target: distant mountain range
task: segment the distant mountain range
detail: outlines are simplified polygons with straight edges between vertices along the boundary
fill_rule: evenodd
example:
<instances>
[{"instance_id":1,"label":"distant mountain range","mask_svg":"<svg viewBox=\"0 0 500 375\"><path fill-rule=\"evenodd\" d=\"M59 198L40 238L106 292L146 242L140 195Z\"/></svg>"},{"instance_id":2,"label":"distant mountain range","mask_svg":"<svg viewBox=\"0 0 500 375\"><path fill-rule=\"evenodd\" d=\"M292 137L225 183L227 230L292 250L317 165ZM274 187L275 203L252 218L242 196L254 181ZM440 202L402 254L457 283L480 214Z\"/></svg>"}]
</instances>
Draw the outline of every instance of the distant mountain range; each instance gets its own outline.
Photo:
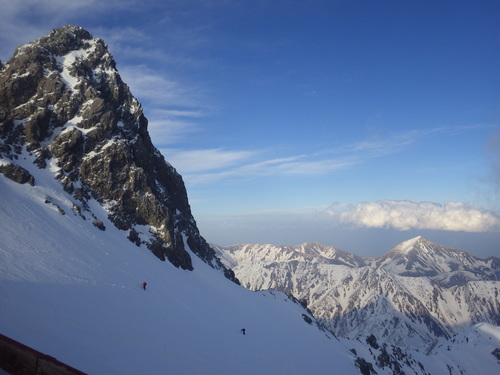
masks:
<instances>
[{"instance_id":1,"label":"distant mountain range","mask_svg":"<svg viewBox=\"0 0 500 375\"><path fill-rule=\"evenodd\" d=\"M381 340L406 348L431 349L440 338L450 338L459 331L475 323L486 322L500 326L500 258L480 259L466 252L445 247L431 242L421 237L416 237L400 244L379 258L364 258L330 247L311 242L295 246L284 246L239 244L226 247L213 245L225 265L233 270L243 286L252 290L279 290L300 300L324 326L338 336L356 339L371 333Z\"/></svg>"}]
</instances>

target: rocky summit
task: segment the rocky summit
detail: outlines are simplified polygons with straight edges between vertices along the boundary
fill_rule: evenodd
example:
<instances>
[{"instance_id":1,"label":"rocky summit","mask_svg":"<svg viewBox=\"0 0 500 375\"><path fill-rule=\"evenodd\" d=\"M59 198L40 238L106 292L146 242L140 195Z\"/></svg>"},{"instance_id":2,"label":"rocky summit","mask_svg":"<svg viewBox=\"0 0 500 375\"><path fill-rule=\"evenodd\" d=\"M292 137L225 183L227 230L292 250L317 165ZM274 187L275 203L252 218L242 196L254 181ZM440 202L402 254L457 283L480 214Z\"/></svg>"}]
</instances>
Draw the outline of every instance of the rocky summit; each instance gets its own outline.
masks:
<instances>
[{"instance_id":1,"label":"rocky summit","mask_svg":"<svg viewBox=\"0 0 500 375\"><path fill-rule=\"evenodd\" d=\"M130 240L139 246L144 245L162 260L167 259L179 268L193 270L192 261L185 244L198 256L213 267L221 270L230 279L236 281L234 274L223 265L199 232L192 216L183 179L153 145L148 132L148 123L142 108L120 76L113 58L103 40L92 36L89 32L80 27L68 25L52 31L49 35L17 48L12 58L0 67L0 172L15 182L37 184L36 180L28 167L22 163L23 155L29 155L37 168L48 170L75 199L74 211L84 219L94 220L94 224L103 231L107 228L93 216L89 201L96 201L106 209L113 224L125 232Z\"/></svg>"}]
</instances>

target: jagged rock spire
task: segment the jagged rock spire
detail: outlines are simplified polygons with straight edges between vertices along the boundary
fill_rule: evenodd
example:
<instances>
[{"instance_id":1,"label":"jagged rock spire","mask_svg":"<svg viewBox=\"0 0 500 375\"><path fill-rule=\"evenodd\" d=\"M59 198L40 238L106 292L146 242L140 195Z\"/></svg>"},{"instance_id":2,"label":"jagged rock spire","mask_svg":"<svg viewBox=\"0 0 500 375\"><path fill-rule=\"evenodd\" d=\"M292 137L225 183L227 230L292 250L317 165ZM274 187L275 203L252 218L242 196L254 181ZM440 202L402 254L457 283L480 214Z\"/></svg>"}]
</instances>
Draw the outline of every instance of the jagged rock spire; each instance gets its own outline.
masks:
<instances>
[{"instance_id":1,"label":"jagged rock spire","mask_svg":"<svg viewBox=\"0 0 500 375\"><path fill-rule=\"evenodd\" d=\"M66 190L79 200L83 209L87 208L86 202L92 197L107 207L110 220L120 229L128 232L129 238L138 245L144 244L161 259L168 258L175 266L192 270L192 263L185 244L206 262L224 271L228 277L234 279L234 275L222 265L212 249L200 235L192 216L183 179L153 145L147 129L148 122L141 107L119 75L115 62L101 38L94 39L89 32L78 26L66 25L31 43L18 47L13 56L0 70L0 157L16 168L17 155L24 149L36 155L35 163L41 168L46 168L49 162L58 166L54 177L60 180ZM150 228L147 234L141 233L137 226Z\"/></svg>"}]
</instances>

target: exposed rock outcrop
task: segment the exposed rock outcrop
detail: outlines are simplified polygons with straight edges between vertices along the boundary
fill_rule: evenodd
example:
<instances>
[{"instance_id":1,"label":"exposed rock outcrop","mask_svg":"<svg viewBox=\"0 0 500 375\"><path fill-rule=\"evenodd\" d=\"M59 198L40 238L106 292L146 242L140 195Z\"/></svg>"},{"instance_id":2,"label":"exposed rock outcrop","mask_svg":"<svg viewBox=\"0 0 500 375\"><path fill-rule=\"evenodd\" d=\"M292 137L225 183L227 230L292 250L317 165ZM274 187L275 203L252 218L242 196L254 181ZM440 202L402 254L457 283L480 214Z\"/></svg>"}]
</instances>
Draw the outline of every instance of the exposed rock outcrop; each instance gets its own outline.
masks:
<instances>
[{"instance_id":1,"label":"exposed rock outcrop","mask_svg":"<svg viewBox=\"0 0 500 375\"><path fill-rule=\"evenodd\" d=\"M48 164L57 166L55 177L63 184L65 189L81 202L82 207L87 208L86 202L92 198L106 206L111 221L138 245L144 244L161 260L167 259L175 265L189 271L194 267L186 245L198 256L213 267L222 270L228 278L236 281L233 272L224 267L199 232L192 216L185 187L182 178L153 145L147 129L148 123L141 107L119 75L115 62L103 40L93 38L88 31L76 26L68 25L52 31L49 35L17 48L12 58L0 68L0 159L0 172L19 182L35 182L17 164L18 155L24 150L35 156L34 162L40 168L47 168Z\"/></svg>"},{"instance_id":2,"label":"exposed rock outcrop","mask_svg":"<svg viewBox=\"0 0 500 375\"><path fill-rule=\"evenodd\" d=\"M20 184L29 183L33 186L35 184L35 180L33 176L24 168L11 163L4 165L0 165L0 173L4 174L8 178Z\"/></svg>"}]
</instances>

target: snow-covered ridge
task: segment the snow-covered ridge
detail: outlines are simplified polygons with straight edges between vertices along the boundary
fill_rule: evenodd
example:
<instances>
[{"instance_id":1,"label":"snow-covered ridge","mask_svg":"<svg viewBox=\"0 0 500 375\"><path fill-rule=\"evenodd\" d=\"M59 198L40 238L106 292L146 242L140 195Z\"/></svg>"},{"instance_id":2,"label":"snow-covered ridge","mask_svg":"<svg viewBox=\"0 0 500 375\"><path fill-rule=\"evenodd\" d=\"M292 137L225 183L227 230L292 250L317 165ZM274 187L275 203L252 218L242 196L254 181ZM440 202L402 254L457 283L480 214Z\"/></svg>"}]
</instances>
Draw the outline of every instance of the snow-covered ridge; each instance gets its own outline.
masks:
<instances>
[{"instance_id":1,"label":"snow-covered ridge","mask_svg":"<svg viewBox=\"0 0 500 375\"><path fill-rule=\"evenodd\" d=\"M194 253L235 281L233 274L222 265L206 242L200 235L191 213L184 183L173 167L166 163L160 152L154 147L147 130L147 122L141 107L117 72L115 62L103 41L79 27L69 25L55 30L49 34L21 48L1 71L0 78L2 117L7 125L0 127L0 158L10 159L13 164L1 169L18 181L29 179L33 183L31 168L24 168L16 161L24 150L28 150L35 158L36 167L45 168L49 165L54 177L76 198L81 215L93 215L87 209L91 196L105 205L114 225L128 232L128 237L138 246L145 245L162 260L166 259L185 269L192 269L191 259L183 244L182 235L186 235ZM149 227L147 231L142 230L143 225ZM24 76L27 71L35 73Z\"/></svg>"},{"instance_id":2,"label":"snow-covered ridge","mask_svg":"<svg viewBox=\"0 0 500 375\"><path fill-rule=\"evenodd\" d=\"M233 246L221 247L212 244L212 247L219 249L219 253L229 267L245 261L278 262L307 261L317 263L343 264L349 266L360 266L365 264L363 258L347 253L334 247L325 246L315 242L310 242L299 245L291 246L277 246L269 244L262 245L258 244L245 244L241 243Z\"/></svg>"},{"instance_id":3,"label":"snow-covered ridge","mask_svg":"<svg viewBox=\"0 0 500 375\"><path fill-rule=\"evenodd\" d=\"M38 182L36 186L17 184L0 175L0 195L9 198L0 200L0 298L0 332L35 348L90 374L208 374L327 374L336 373L359 375L362 368L369 365L379 374L393 375L397 369L405 373L421 375L450 373L454 375L475 375L481 373L495 373L499 366L497 358L491 354L500 346L500 328L487 324L480 324L457 334L449 340L440 339L430 354L405 350L385 343L377 336L379 342L369 341L366 331L356 340L335 337L307 322L313 318L300 306L278 292L250 292L229 281L192 254L195 264L194 272L187 272L161 262L144 249L138 248L127 239L125 233L115 228L107 219L107 213L97 201L89 201L89 209L108 228L103 232L73 211L73 199L46 169L32 169ZM368 302L378 297L378 291L362 289L352 277L359 269L344 265L333 265L314 262L308 267L323 269L336 268L329 278L316 282L311 290L318 295L324 285L342 283L361 293L359 297ZM384 311L381 305L366 317L366 321L383 317ZM408 289L417 289L427 295L429 284L419 285L407 284ZM27 167L33 162L26 153L21 159ZM309 285L295 273L297 285ZM146 292L139 287L142 281L148 281ZM419 278L402 278L414 282L423 280ZM239 331L246 327L246 336ZM284 264L297 264L296 260Z\"/></svg>"},{"instance_id":4,"label":"snow-covered ridge","mask_svg":"<svg viewBox=\"0 0 500 375\"><path fill-rule=\"evenodd\" d=\"M422 236L418 236L403 242L395 247L392 251L397 252L401 254L405 254L413 250L416 244L424 238Z\"/></svg>"},{"instance_id":5,"label":"snow-covered ridge","mask_svg":"<svg viewBox=\"0 0 500 375\"><path fill-rule=\"evenodd\" d=\"M423 348L432 346L438 338L446 338L475 323L486 322L497 325L500 321L500 303L498 299L500 288L500 274L498 258L480 259L465 252L434 244L420 236L402 243L381 257L375 258L362 258L360 262L354 262L355 257L344 252L340 261L325 257L324 253L339 254L338 249L325 247L314 243L291 246L254 245L240 244L228 247L216 247L221 257L234 272L244 286L252 290L277 289L306 302L308 307L318 319L337 335L352 338L361 338L368 332L374 333L378 338L403 347ZM315 251L319 247L321 252Z\"/></svg>"},{"instance_id":6,"label":"snow-covered ridge","mask_svg":"<svg viewBox=\"0 0 500 375\"><path fill-rule=\"evenodd\" d=\"M408 276L425 276L434 277L435 280L444 280L445 276L463 275L463 281L470 280L500 280L500 269L495 263L495 258L481 259L470 254L465 251L448 248L431 242L421 237L418 237L411 240L404 242L393 249L377 261L377 265L392 273ZM455 283L445 283L441 282L439 285L448 286L460 284L458 278Z\"/></svg>"},{"instance_id":7,"label":"snow-covered ridge","mask_svg":"<svg viewBox=\"0 0 500 375\"><path fill-rule=\"evenodd\" d=\"M348 352L344 346L304 320L302 314L308 313L280 293L252 293L229 281L194 256L196 272L186 272L161 262L146 250L138 248L107 220L107 214L97 202L91 202L93 212L108 228L103 232L71 211L71 197L49 178L44 180L43 171L36 176L40 182L39 186L19 185L0 175L0 195L7 198L0 201L1 234L0 241L0 332L53 356L89 374L205 374L209 373L270 374L302 374L310 370L318 374L326 374L339 367L346 374L357 374L352 357L340 354ZM44 199L49 194L66 214L62 214ZM305 343L311 352L305 359L300 354ZM142 281L148 281L147 291L143 291L140 287ZM240 328L246 328L247 336L241 335Z\"/></svg>"}]
</instances>

